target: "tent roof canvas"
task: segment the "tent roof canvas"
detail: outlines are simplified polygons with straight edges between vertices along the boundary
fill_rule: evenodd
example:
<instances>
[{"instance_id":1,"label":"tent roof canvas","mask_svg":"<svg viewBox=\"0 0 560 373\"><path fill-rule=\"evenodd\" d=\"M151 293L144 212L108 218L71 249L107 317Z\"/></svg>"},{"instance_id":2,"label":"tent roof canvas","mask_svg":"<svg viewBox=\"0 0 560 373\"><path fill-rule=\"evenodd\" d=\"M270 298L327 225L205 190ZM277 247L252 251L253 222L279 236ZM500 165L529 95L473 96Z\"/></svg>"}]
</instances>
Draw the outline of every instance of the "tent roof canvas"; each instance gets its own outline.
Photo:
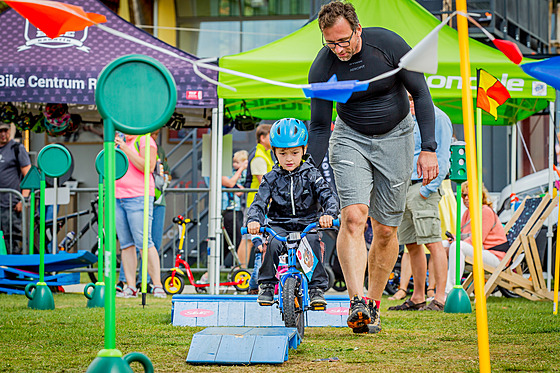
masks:
<instances>
[{"instance_id":1,"label":"tent roof canvas","mask_svg":"<svg viewBox=\"0 0 560 373\"><path fill-rule=\"evenodd\" d=\"M320 31L316 19L300 29L281 39L256 49L235 55L227 56L220 59L220 66L279 81L296 84L306 84L309 69L318 52L322 48ZM525 74L520 67L512 63L499 51L470 38L469 42L473 96L476 96L476 68L483 68L501 80L513 96L498 111L499 117L497 122L489 115L483 114L484 124L508 124L525 118L545 108L555 96L554 89ZM219 81L237 88L237 92L218 87L218 96L227 100L226 104L234 115L238 108L238 104L241 99L245 99L252 114L265 119L273 119L290 115L303 119L309 119L309 100L305 98L301 90L273 86L227 74L220 74ZM437 19L415 1L409 0L353 0L362 27L383 27L396 32L405 39L409 45L414 46L441 22ZM461 84L458 39L457 31L446 26L439 33L438 58L439 62L437 74L426 76L434 102L451 117L452 123L462 123Z\"/></svg>"},{"instance_id":2,"label":"tent roof canvas","mask_svg":"<svg viewBox=\"0 0 560 373\"><path fill-rule=\"evenodd\" d=\"M217 95L216 86L198 77L194 72L191 64L147 47L115 36L95 27L90 27L78 32L69 32L55 39L50 39L13 10L9 9L0 15L0 79L0 101L6 102L61 103L95 105L94 90L98 75L108 63L119 57L130 54L144 54L162 62L171 72L177 85L177 106L194 108L217 107ZM195 60L198 58L169 45L127 22L114 13L97 0L62 0L64 2L83 7L85 11L102 14L107 18L106 26L135 37L143 41L174 52L183 57ZM207 76L217 79L217 72L201 69Z\"/></svg>"}]
</instances>

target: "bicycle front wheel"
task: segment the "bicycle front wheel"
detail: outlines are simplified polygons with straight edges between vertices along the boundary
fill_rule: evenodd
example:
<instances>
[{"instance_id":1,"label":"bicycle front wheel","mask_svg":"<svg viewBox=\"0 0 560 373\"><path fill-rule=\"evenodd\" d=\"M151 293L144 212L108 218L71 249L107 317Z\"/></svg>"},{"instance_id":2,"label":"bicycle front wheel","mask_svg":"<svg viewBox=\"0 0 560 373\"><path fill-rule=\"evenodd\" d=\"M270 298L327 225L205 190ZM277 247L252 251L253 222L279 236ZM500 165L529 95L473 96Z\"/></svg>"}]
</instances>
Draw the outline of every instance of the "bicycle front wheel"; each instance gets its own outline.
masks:
<instances>
[{"instance_id":1,"label":"bicycle front wheel","mask_svg":"<svg viewBox=\"0 0 560 373\"><path fill-rule=\"evenodd\" d=\"M299 280L294 277L289 277L286 281L282 290L283 310L284 321L286 327L296 327L301 338L303 338L305 325L304 324L304 315L302 294Z\"/></svg>"}]
</instances>

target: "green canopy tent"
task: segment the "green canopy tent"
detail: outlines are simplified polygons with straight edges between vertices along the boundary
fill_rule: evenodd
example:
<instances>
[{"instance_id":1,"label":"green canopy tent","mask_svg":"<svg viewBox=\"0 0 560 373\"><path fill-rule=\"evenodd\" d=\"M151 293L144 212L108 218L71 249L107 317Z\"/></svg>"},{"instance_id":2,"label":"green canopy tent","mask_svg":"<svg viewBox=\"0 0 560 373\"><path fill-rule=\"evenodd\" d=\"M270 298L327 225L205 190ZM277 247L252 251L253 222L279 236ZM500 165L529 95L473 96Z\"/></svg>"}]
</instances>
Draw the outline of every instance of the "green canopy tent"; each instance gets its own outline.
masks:
<instances>
[{"instance_id":1,"label":"green canopy tent","mask_svg":"<svg viewBox=\"0 0 560 373\"><path fill-rule=\"evenodd\" d=\"M223 57L219 62L219 66L282 82L306 85L309 68L321 47L321 35L316 19L302 28L283 38L259 48L242 53ZM527 75L516 65L511 62L498 50L471 39L469 47L473 80L471 85L476 90L476 68L483 68L502 81L513 97L498 110L499 116L497 122L489 114L483 114L483 123L489 125L505 125L515 123L547 107L549 101L554 100L555 94L553 89ZM219 81L236 88L237 92L218 87L218 97L225 99L225 106L234 114L242 111L240 104L244 99L252 115L265 119L276 119L288 116L293 116L306 121L310 116L310 100L306 98L301 90L275 86L220 72ZM409 45L414 46L441 22L413 0L353 0L362 27L380 26L394 31L406 40ZM458 33L450 27L444 27L439 33L438 57L439 61L438 74L426 76L435 103L450 116L453 123L462 124L461 83L459 61Z\"/></svg>"}]
</instances>

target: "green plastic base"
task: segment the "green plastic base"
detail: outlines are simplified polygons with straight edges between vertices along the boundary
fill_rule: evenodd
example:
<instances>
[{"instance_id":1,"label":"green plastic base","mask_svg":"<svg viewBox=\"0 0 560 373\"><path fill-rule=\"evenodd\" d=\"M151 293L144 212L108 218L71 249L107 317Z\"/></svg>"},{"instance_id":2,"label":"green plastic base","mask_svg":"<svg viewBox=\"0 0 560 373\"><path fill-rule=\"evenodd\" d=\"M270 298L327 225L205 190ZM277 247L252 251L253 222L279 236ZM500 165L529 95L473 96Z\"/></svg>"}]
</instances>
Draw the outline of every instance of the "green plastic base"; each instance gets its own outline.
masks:
<instances>
[{"instance_id":1,"label":"green plastic base","mask_svg":"<svg viewBox=\"0 0 560 373\"><path fill-rule=\"evenodd\" d=\"M448 294L444 308L444 312L449 313L471 313L472 309L470 299L463 287L459 285L454 287L452 291Z\"/></svg>"},{"instance_id":2,"label":"green plastic base","mask_svg":"<svg viewBox=\"0 0 560 373\"><path fill-rule=\"evenodd\" d=\"M40 282L36 284L31 283L26 286L25 291L25 295L29 298L28 304L28 308L42 310L51 310L55 309L55 305L53 296L51 291L49 287L44 283Z\"/></svg>"},{"instance_id":3,"label":"green plastic base","mask_svg":"<svg viewBox=\"0 0 560 373\"><path fill-rule=\"evenodd\" d=\"M109 352L113 351L115 355L119 355L121 351L115 350L102 350L89 366L86 373L134 373L130 366L130 362L139 362L143 367L145 373L153 373L154 371L151 361L144 355L137 352L129 353L123 357L115 356L106 356L112 354Z\"/></svg>"},{"instance_id":4,"label":"green plastic base","mask_svg":"<svg viewBox=\"0 0 560 373\"><path fill-rule=\"evenodd\" d=\"M84 294L88 300L87 301L86 308L104 307L104 299L105 287L103 283L97 283L95 284L91 283L87 285L84 289ZM91 292L88 288L92 288Z\"/></svg>"}]
</instances>

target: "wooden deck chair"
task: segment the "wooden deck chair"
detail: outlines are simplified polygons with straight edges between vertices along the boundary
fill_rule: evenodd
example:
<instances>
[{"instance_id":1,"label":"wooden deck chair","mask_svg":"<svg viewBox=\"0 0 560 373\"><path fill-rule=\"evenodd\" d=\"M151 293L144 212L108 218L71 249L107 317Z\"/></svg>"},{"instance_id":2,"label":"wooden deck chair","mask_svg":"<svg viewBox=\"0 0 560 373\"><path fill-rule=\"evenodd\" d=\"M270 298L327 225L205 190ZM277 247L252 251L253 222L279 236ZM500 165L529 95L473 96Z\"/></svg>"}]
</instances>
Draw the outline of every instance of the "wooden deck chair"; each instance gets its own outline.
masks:
<instances>
[{"instance_id":1,"label":"wooden deck chair","mask_svg":"<svg viewBox=\"0 0 560 373\"><path fill-rule=\"evenodd\" d=\"M558 197L552 199L548 194L541 198L527 198L513 216L505 227L510 244L510 248L500 263L496 268L486 265L484 269L489 275L485 288L485 295L489 296L494 290L496 286L500 286L528 299L532 300L553 299L552 292L547 291L542 271L542 265L539 257L535 239L543 224L558 203ZM472 287L472 281L465 281L464 286L469 293ZM467 263L473 263L472 258L467 258Z\"/></svg>"}]
</instances>

